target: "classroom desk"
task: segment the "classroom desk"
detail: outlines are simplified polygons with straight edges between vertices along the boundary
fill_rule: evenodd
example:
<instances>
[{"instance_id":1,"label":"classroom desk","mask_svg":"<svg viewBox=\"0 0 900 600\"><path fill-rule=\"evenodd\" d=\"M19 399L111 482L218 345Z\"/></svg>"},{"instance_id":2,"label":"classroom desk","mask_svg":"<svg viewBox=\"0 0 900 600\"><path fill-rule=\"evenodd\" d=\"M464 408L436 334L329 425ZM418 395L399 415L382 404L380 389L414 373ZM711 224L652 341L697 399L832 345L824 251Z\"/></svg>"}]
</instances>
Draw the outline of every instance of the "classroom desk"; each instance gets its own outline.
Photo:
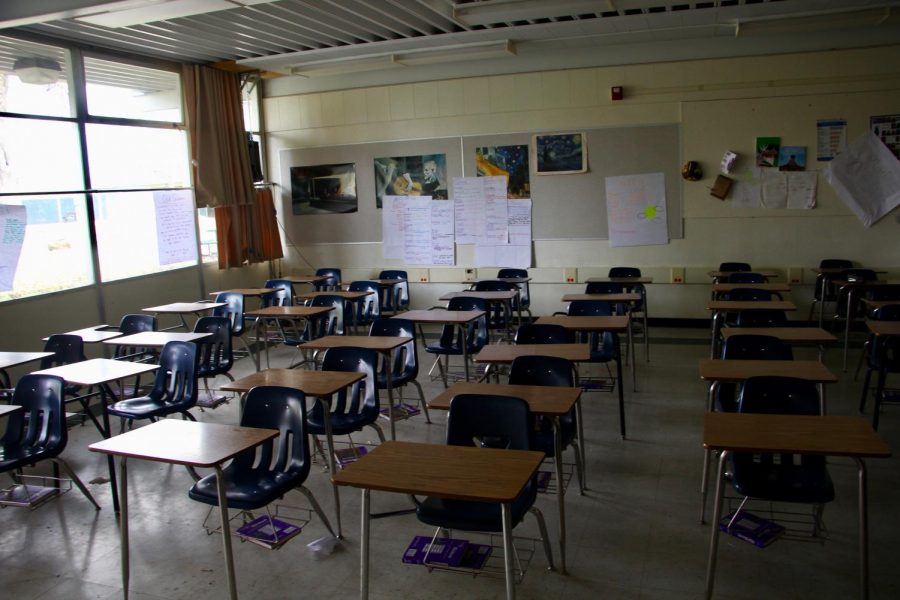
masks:
<instances>
[{"instance_id":1,"label":"classroom desk","mask_svg":"<svg viewBox=\"0 0 900 600\"><path fill-rule=\"evenodd\" d=\"M330 278L329 276L307 275L284 275L278 278L294 283L301 284L308 284L315 285Z\"/></svg>"},{"instance_id":2,"label":"classroom desk","mask_svg":"<svg viewBox=\"0 0 900 600\"><path fill-rule=\"evenodd\" d=\"M439 297L439 301L448 301L456 297L470 297L482 299L487 303L496 305L507 315L511 316L513 309L513 303L516 307L518 325L522 325L522 318L519 301L520 293L518 289L506 291L486 291L466 290L459 292L448 292Z\"/></svg>"},{"instance_id":3,"label":"classroom desk","mask_svg":"<svg viewBox=\"0 0 900 600\"><path fill-rule=\"evenodd\" d=\"M594 300L629 305L629 314L634 306L641 300L641 294L638 292L623 292L621 293L597 294L589 294L585 293L577 294L565 294L562 298L562 302L568 302L584 300ZM645 353L648 362L649 360L649 341L646 304L643 311L644 343ZM633 338L631 328L631 321L629 321L628 342L628 351L626 354L626 363L629 356L633 361L635 358L635 354L633 346Z\"/></svg>"},{"instance_id":4,"label":"classroom desk","mask_svg":"<svg viewBox=\"0 0 900 600\"><path fill-rule=\"evenodd\" d=\"M793 302L781 300L761 301L740 301L710 300L707 304L707 309L712 311L711 328L711 345L710 358L716 358L718 355L718 341L722 326L726 313L748 310L763 309L787 311L797 311L796 305Z\"/></svg>"},{"instance_id":5,"label":"classroom desk","mask_svg":"<svg viewBox=\"0 0 900 600\"><path fill-rule=\"evenodd\" d=\"M215 297L222 293L235 293L240 294L246 297L257 297L261 298L270 295L274 294L282 290L284 288L270 288L263 287L259 288L234 288L212 292L208 295Z\"/></svg>"},{"instance_id":6,"label":"classroom desk","mask_svg":"<svg viewBox=\"0 0 900 600\"><path fill-rule=\"evenodd\" d=\"M207 302L177 302L164 305L142 308L142 311L151 313L157 316L160 314L177 314L181 322L180 327L187 331L191 331L187 324L184 315L189 314L193 314L198 320L202 313L227 305L225 303ZM168 329L175 329L179 327L177 325Z\"/></svg>"},{"instance_id":7,"label":"classroom desk","mask_svg":"<svg viewBox=\"0 0 900 600\"><path fill-rule=\"evenodd\" d=\"M733 291L735 289L750 289L761 290L779 293L791 291L790 285L786 283L714 283L712 286L713 295L715 296L720 293Z\"/></svg>"},{"instance_id":8,"label":"classroom desk","mask_svg":"<svg viewBox=\"0 0 900 600\"><path fill-rule=\"evenodd\" d=\"M442 309L435 309L431 310L408 310L398 317L412 321L418 324L420 329L420 336L422 340L426 339L421 327L426 324L437 325L451 325L459 328L463 342L462 354L466 381L469 381L469 365L467 325L485 315L485 311L453 311Z\"/></svg>"},{"instance_id":9,"label":"classroom desk","mask_svg":"<svg viewBox=\"0 0 900 600\"><path fill-rule=\"evenodd\" d=\"M0 386L7 389L12 388L11 381L6 369L42 359L54 355L54 352L0 352Z\"/></svg>"},{"instance_id":10,"label":"classroom desk","mask_svg":"<svg viewBox=\"0 0 900 600\"><path fill-rule=\"evenodd\" d=\"M867 486L864 458L885 458L891 456L890 448L862 417L829 416L825 417L812 416L725 413L707 412L704 416L703 445L707 452L720 451L714 508L707 568L705 597L709 600L713 592L719 533L718 523L721 517L725 470L729 455L733 452L748 452L806 454L847 457L855 459L858 471L859 548L860 598L867 599L869 593Z\"/></svg>"},{"instance_id":11,"label":"classroom desk","mask_svg":"<svg viewBox=\"0 0 900 600\"><path fill-rule=\"evenodd\" d=\"M110 326L106 324L102 324L66 332L64 334L80 336L85 344L96 343L101 343L109 339L121 336L122 334L116 326ZM47 341L50 336L42 338L42 341Z\"/></svg>"},{"instance_id":12,"label":"classroom desk","mask_svg":"<svg viewBox=\"0 0 900 600\"><path fill-rule=\"evenodd\" d=\"M838 299L846 291L846 298L845 311L846 316L842 363L843 370L846 372L847 368L847 360L849 344L849 336L854 316L857 298L857 293L875 289L895 289L900 290L900 280L892 280L886 281L882 280L858 282L852 282L844 280L833 280L833 284L839 287L837 294Z\"/></svg>"},{"instance_id":13,"label":"classroom desk","mask_svg":"<svg viewBox=\"0 0 900 600\"><path fill-rule=\"evenodd\" d=\"M358 372L328 371L312 371L292 369L266 369L249 375L232 382L220 386L220 390L237 392L244 395L253 388L259 386L278 386L298 389L321 404L326 434L327 460L329 472L334 474L336 466L330 415L331 397L341 390L364 378L366 374ZM338 536L342 537L340 502L337 488L333 487Z\"/></svg>"},{"instance_id":14,"label":"classroom desk","mask_svg":"<svg viewBox=\"0 0 900 600\"><path fill-rule=\"evenodd\" d=\"M395 309L392 313L396 315L400 310L400 303L402 291L401 284L406 283L408 284L408 280L403 278L397 278L395 279L378 279L366 280L376 283L380 289L385 291L390 290L393 297L394 304L393 305ZM382 312L384 312L384 307L382 304Z\"/></svg>"},{"instance_id":15,"label":"classroom desk","mask_svg":"<svg viewBox=\"0 0 900 600\"><path fill-rule=\"evenodd\" d=\"M103 343L109 345L121 345L141 347L162 347L169 342L173 341L188 342L193 342L208 337L213 334L202 332L196 333L190 332L186 333L182 333L167 331L145 331L137 333L105 340Z\"/></svg>"},{"instance_id":16,"label":"classroom desk","mask_svg":"<svg viewBox=\"0 0 900 600\"><path fill-rule=\"evenodd\" d=\"M102 358L97 358L38 371L34 373L60 376L68 383L86 387L99 386L102 407L101 424L89 409L88 396L78 397L67 401L79 401L87 414L103 437L107 439L111 437L111 431L107 406L117 400L117 396L110 386L110 382L158 370L159 365ZM115 469L112 456L108 456L108 464L114 511L119 513L119 502L116 486Z\"/></svg>"},{"instance_id":17,"label":"classroom desk","mask_svg":"<svg viewBox=\"0 0 900 600\"><path fill-rule=\"evenodd\" d=\"M270 320L284 319L294 321L307 320L313 317L320 317L332 311L334 307L317 307L292 305L290 306L273 306L262 308L244 313L245 317L255 317L256 337L265 341L264 344L268 369L270 365L268 339L268 324ZM261 361L258 351L254 356L257 371L259 371ZM302 330L296 328L298 332Z\"/></svg>"},{"instance_id":18,"label":"classroom desk","mask_svg":"<svg viewBox=\"0 0 900 600\"><path fill-rule=\"evenodd\" d=\"M0 407L0 417L16 412L24 408L20 405L2 404Z\"/></svg>"},{"instance_id":19,"label":"classroom desk","mask_svg":"<svg viewBox=\"0 0 900 600\"><path fill-rule=\"evenodd\" d=\"M429 408L441 410L449 410L452 399L459 394L487 394L517 397L526 401L532 414L549 417L553 423L554 437L554 463L557 482L557 497L559 525L560 564L562 573L566 574L566 530L564 500L565 488L563 484L561 435L560 418L576 407L577 421L581 420L581 407L579 399L582 393L581 388L527 385L518 385L458 382L429 402ZM584 445L584 440L579 438L579 445Z\"/></svg>"},{"instance_id":20,"label":"classroom desk","mask_svg":"<svg viewBox=\"0 0 900 600\"><path fill-rule=\"evenodd\" d=\"M721 271L715 270L707 272L707 275L713 279L713 283L719 283L720 279L726 278L731 275L744 272L728 271ZM778 277L780 273L775 270L764 270L752 269L750 272L758 274L766 278L771 278Z\"/></svg>"},{"instance_id":21,"label":"classroom desk","mask_svg":"<svg viewBox=\"0 0 900 600\"><path fill-rule=\"evenodd\" d=\"M825 295L829 286L833 284L833 280L837 279L848 269L842 268L826 268L817 267L810 270L817 274L814 290L819 289L823 289L823 295ZM824 302L819 302L819 317L818 321L821 328L824 318ZM888 273L885 271L874 271L876 275ZM835 291L835 296L837 295Z\"/></svg>"},{"instance_id":22,"label":"classroom desk","mask_svg":"<svg viewBox=\"0 0 900 600\"><path fill-rule=\"evenodd\" d=\"M360 488L362 498L361 521L360 578L360 598L367 600L370 545L370 490L472 501L500 503L502 512L506 594L507 599L515 599L514 573L510 505L533 477L544 457L542 452L455 446L397 441L387 441L332 477L334 484Z\"/></svg>"},{"instance_id":23,"label":"classroom desk","mask_svg":"<svg viewBox=\"0 0 900 600\"><path fill-rule=\"evenodd\" d=\"M480 282L487 281L500 281L517 285L526 283L531 281L532 277L511 277L507 278L493 277L482 277L480 278L471 278L461 282L462 284L473 286Z\"/></svg>"},{"instance_id":24,"label":"classroom desk","mask_svg":"<svg viewBox=\"0 0 900 600\"><path fill-rule=\"evenodd\" d=\"M624 385L622 374L621 350L617 334L624 332L628 334L628 346L632 345L630 316L625 316L542 316L537 319L536 324L557 324L574 331L597 333L610 332L615 335L614 346L614 361L616 362L619 399L620 423L621 435L625 439L624 390ZM636 384L636 361L632 360L630 365L633 385L633 391L637 391Z\"/></svg>"},{"instance_id":25,"label":"classroom desk","mask_svg":"<svg viewBox=\"0 0 900 600\"><path fill-rule=\"evenodd\" d=\"M826 344L837 343L837 337L820 327L775 327L753 328L726 327L720 330L722 337L726 340L734 335L746 334L772 336L791 344L802 345L816 345L818 349L818 357L820 362L822 361Z\"/></svg>"},{"instance_id":26,"label":"classroom desk","mask_svg":"<svg viewBox=\"0 0 900 600\"><path fill-rule=\"evenodd\" d=\"M351 327L355 332L357 324L356 321L357 311L355 305L371 295L375 294L375 292L369 291L353 291L333 290L331 291L315 291L298 294L296 298L304 302L311 301L318 296L326 295L327 296L338 296L354 305L351 314L352 318L350 323L345 323L345 327Z\"/></svg>"},{"instance_id":27,"label":"classroom desk","mask_svg":"<svg viewBox=\"0 0 900 600\"><path fill-rule=\"evenodd\" d=\"M279 435L277 430L234 426L210 423L164 419L88 446L89 450L106 454L110 460L119 455L121 473L120 488L122 507L120 527L123 597L127 600L130 575L127 486L127 458L134 458L192 467L213 467L216 473L229 598L237 600L237 595L226 492L222 464L237 455Z\"/></svg>"},{"instance_id":28,"label":"classroom desk","mask_svg":"<svg viewBox=\"0 0 900 600\"><path fill-rule=\"evenodd\" d=\"M650 277L645 277L592 277L585 280L585 283L610 283L633 284L649 284L653 283L653 279Z\"/></svg>"},{"instance_id":29,"label":"classroom desk","mask_svg":"<svg viewBox=\"0 0 900 600\"><path fill-rule=\"evenodd\" d=\"M866 323L870 332L879 337L890 338L900 337L900 322L896 321L885 321L867 320ZM881 354L880 359L881 369L879 370L875 394L876 399L883 394L886 385L887 371L887 344L883 343L881 349ZM879 420L880 406L877 401L873 411L873 427L877 429Z\"/></svg>"},{"instance_id":30,"label":"classroom desk","mask_svg":"<svg viewBox=\"0 0 900 600\"><path fill-rule=\"evenodd\" d=\"M393 364L393 354L395 350L412 341L413 337L403 336L338 336L325 336L300 345L300 350L326 350L339 347L354 347L374 350L383 356L384 364L389 366ZM396 439L394 412L392 372L392 368L385 368L389 409L388 411L391 439ZM378 369L376 364L376 374Z\"/></svg>"}]
</instances>

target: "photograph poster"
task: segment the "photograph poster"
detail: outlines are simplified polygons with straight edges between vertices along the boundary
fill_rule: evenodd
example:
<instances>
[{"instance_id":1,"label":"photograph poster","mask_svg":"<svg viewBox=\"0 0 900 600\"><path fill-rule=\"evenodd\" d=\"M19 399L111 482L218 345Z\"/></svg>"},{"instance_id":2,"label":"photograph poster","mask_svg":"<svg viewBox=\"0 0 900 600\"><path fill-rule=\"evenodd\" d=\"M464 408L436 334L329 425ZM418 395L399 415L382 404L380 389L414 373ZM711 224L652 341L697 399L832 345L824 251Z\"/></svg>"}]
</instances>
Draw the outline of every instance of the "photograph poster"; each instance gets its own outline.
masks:
<instances>
[{"instance_id":1,"label":"photograph poster","mask_svg":"<svg viewBox=\"0 0 900 600\"><path fill-rule=\"evenodd\" d=\"M339 213L352 213L358 210L355 167L352 163L290 167L291 193L293 214L298 215Z\"/></svg>"},{"instance_id":2,"label":"photograph poster","mask_svg":"<svg viewBox=\"0 0 900 600\"><path fill-rule=\"evenodd\" d=\"M533 144L534 152L534 166L536 174L574 174L587 172L587 148L586 137L584 133L564 133L566 134L535 135Z\"/></svg>"},{"instance_id":3,"label":"photograph poster","mask_svg":"<svg viewBox=\"0 0 900 600\"><path fill-rule=\"evenodd\" d=\"M491 176L507 176L507 199L521 199L530 198L529 146L519 145L480 147L476 148L476 173L478 177Z\"/></svg>"},{"instance_id":4,"label":"photograph poster","mask_svg":"<svg viewBox=\"0 0 900 600\"><path fill-rule=\"evenodd\" d=\"M781 146L779 150L778 159L778 169L781 171L804 171L806 167L806 162L807 148L804 146Z\"/></svg>"},{"instance_id":5,"label":"photograph poster","mask_svg":"<svg viewBox=\"0 0 900 600\"><path fill-rule=\"evenodd\" d=\"M376 208L382 208L382 200L385 195L404 196L429 196L435 199L445 200L449 198L446 174L446 154L431 154L405 157L387 157L374 159L376 190Z\"/></svg>"},{"instance_id":6,"label":"photograph poster","mask_svg":"<svg viewBox=\"0 0 900 600\"><path fill-rule=\"evenodd\" d=\"M777 165L779 155L780 141L780 137L756 137L756 165L762 167L772 167Z\"/></svg>"}]
</instances>

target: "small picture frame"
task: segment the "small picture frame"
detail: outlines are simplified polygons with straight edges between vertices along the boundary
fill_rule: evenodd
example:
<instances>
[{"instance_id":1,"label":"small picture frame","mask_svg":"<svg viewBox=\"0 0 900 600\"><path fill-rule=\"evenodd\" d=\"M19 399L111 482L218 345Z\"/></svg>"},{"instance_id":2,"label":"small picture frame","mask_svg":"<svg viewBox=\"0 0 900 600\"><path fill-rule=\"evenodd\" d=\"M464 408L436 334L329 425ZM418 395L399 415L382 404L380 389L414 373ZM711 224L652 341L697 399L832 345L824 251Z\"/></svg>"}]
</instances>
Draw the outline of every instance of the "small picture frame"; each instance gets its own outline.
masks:
<instances>
[{"instance_id":1,"label":"small picture frame","mask_svg":"<svg viewBox=\"0 0 900 600\"><path fill-rule=\"evenodd\" d=\"M554 175L586 173L588 163L586 134L582 133L570 133L539 135L533 136L533 163L537 175Z\"/></svg>"}]
</instances>

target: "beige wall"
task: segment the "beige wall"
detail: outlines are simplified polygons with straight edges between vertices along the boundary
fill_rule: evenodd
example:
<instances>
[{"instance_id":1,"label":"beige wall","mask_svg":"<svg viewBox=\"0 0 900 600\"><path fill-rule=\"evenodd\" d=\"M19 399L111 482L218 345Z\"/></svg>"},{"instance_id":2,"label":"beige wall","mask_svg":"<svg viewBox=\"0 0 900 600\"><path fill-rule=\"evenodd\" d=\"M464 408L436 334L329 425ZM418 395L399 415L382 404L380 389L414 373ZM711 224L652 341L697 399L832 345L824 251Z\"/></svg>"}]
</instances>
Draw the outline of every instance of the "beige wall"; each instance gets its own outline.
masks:
<instances>
[{"instance_id":1,"label":"beige wall","mask_svg":"<svg viewBox=\"0 0 900 600\"><path fill-rule=\"evenodd\" d=\"M559 296L570 288L563 283L563 268L577 268L579 281L618 265L636 265L660 283L651 287L652 316L705 318L704 300L709 292L705 272L723 260L744 260L759 268L802 268L803 284L792 295L803 310L808 303L812 275L809 269L826 257L849 258L863 265L884 268L900 278L900 241L896 211L868 230L838 199L820 176L817 208L810 211L732 208L730 202L721 202L708 194L723 152L730 149L741 154L740 171L752 163L755 136L781 136L783 144L808 146L808 168L817 169L825 165L815 161L817 118L846 118L851 141L867 129L869 115L900 113L900 45L885 48L560 71L462 79L269 98L264 99L270 178L280 184L282 217L291 220L288 174L279 172L278 154L281 149L464 135L673 123L681 124L681 155L674 161L697 160L704 166L704 179L698 182L682 182L685 236L665 246L610 248L607 241L535 241L533 300L539 314L560 309ZM305 272L296 249L313 265L344 267L346 279L369 277L397 262L381 260L380 243L305 245L298 238L284 262L285 272ZM414 269L412 279L427 278L429 282L413 285L413 302L419 306L431 306L442 292L455 289L472 261L472 247L459 245L457 269ZM686 267L687 284L669 284L670 267ZM360 211L380 221L373 198L360 197ZM626 98L618 103L609 100L609 87L623 84ZM303 217L302 226L315 226L315 217Z\"/></svg>"}]
</instances>

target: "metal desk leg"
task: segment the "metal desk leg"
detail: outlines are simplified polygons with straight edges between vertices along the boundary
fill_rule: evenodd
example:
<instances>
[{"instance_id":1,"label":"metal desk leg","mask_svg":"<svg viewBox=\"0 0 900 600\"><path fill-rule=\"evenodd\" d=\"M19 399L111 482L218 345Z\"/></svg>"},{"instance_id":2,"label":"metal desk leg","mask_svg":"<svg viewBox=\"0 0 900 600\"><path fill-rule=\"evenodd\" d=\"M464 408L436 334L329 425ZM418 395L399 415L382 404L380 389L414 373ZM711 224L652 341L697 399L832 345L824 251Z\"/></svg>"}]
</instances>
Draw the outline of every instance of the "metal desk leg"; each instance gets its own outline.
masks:
<instances>
[{"instance_id":1,"label":"metal desk leg","mask_svg":"<svg viewBox=\"0 0 900 600\"><path fill-rule=\"evenodd\" d=\"M503 537L503 542L505 565L506 600L515 600L515 579L514 574L512 528L511 507L508 503L501 504Z\"/></svg>"},{"instance_id":2,"label":"metal desk leg","mask_svg":"<svg viewBox=\"0 0 900 600\"><path fill-rule=\"evenodd\" d=\"M561 573L566 575L566 529L565 518L564 493L565 495L562 466L561 425L559 417L553 417L554 439L554 446L555 458L554 462L557 480L557 495L559 526L559 536Z\"/></svg>"},{"instance_id":3,"label":"metal desk leg","mask_svg":"<svg viewBox=\"0 0 900 600\"><path fill-rule=\"evenodd\" d=\"M700 519L701 524L705 523L705 511L708 493L709 468L711 453L710 449L705 449L704 454L703 469L701 479L701 496ZM709 387L708 398L708 411L714 411L714 403L715 391L720 383L716 381L711 383Z\"/></svg>"},{"instance_id":4,"label":"metal desk leg","mask_svg":"<svg viewBox=\"0 0 900 600\"><path fill-rule=\"evenodd\" d=\"M385 367L388 399L388 416L390 427L391 440L396 440L395 422L393 410L394 406L392 378L393 356L393 350L389 350L385 355L385 359L387 363ZM467 381L468 379L468 372L467 374Z\"/></svg>"},{"instance_id":5,"label":"metal desk leg","mask_svg":"<svg viewBox=\"0 0 900 600\"><path fill-rule=\"evenodd\" d=\"M330 475L333 477L336 471L335 456L333 441L331 418L330 413L331 409L330 404L330 398L326 399L318 397L315 400L321 404L323 411L323 419L326 435L327 463ZM339 487L333 483L332 484L335 506L338 539L343 539L342 531Z\"/></svg>"},{"instance_id":6,"label":"metal desk leg","mask_svg":"<svg viewBox=\"0 0 900 600\"><path fill-rule=\"evenodd\" d=\"M370 504L370 489L362 489L361 508L361 537L360 560L360 596L361 600L367 600L369 583L368 577L369 565L370 535L370 520L369 516Z\"/></svg>"},{"instance_id":7,"label":"metal desk leg","mask_svg":"<svg viewBox=\"0 0 900 600\"><path fill-rule=\"evenodd\" d=\"M583 433L583 428L582 407L581 396L576 401L576 412L578 445L578 450L581 455L582 473L580 495L584 495L584 490L587 489L586 470L586 458L585 441ZM580 387L576 372L575 386Z\"/></svg>"},{"instance_id":8,"label":"metal desk leg","mask_svg":"<svg viewBox=\"0 0 900 600\"><path fill-rule=\"evenodd\" d=\"M619 342L618 335L614 333L615 353L618 387L619 412L620 426L620 433L623 441L626 437L625 412L623 383L622 374L622 369L621 346Z\"/></svg>"},{"instance_id":9,"label":"metal desk leg","mask_svg":"<svg viewBox=\"0 0 900 600\"><path fill-rule=\"evenodd\" d=\"M631 365L630 365L633 387L633 391L637 392L636 379L636 351L635 353L632 323L630 313L629 316L627 332L628 340L628 344L631 356Z\"/></svg>"},{"instance_id":10,"label":"metal desk leg","mask_svg":"<svg viewBox=\"0 0 900 600\"><path fill-rule=\"evenodd\" d=\"M852 311L854 307L854 287L850 287L847 294L847 299L845 321L845 333L842 362L842 368L845 373L847 370L847 362L849 343L849 337L851 329Z\"/></svg>"},{"instance_id":11,"label":"metal desk leg","mask_svg":"<svg viewBox=\"0 0 900 600\"><path fill-rule=\"evenodd\" d=\"M867 480L865 462L859 458L855 458L858 468L859 533L860 575L860 599L867 600L869 596L868 544L868 524L867 501Z\"/></svg>"},{"instance_id":12,"label":"metal desk leg","mask_svg":"<svg viewBox=\"0 0 900 600\"><path fill-rule=\"evenodd\" d=\"M643 330L646 362L650 362L649 341L648 314L648 306L645 292L642 293L643 309ZM641 286L641 287L643 291L643 286Z\"/></svg>"},{"instance_id":13,"label":"metal desk leg","mask_svg":"<svg viewBox=\"0 0 900 600\"><path fill-rule=\"evenodd\" d=\"M121 471L119 484L122 507L122 511L119 515L120 521L120 539L121 571L123 586L123 599L127 600L128 598L130 579L130 563L129 542L128 519L127 496L127 458L124 456L120 456L120 467Z\"/></svg>"},{"instance_id":14,"label":"metal desk leg","mask_svg":"<svg viewBox=\"0 0 900 600\"><path fill-rule=\"evenodd\" d=\"M469 370L468 343L467 334L467 328L466 324L457 325L461 328L462 337L462 346L464 367L465 377L466 382L470 381Z\"/></svg>"},{"instance_id":15,"label":"metal desk leg","mask_svg":"<svg viewBox=\"0 0 900 600\"><path fill-rule=\"evenodd\" d=\"M711 331L711 349L710 358L713 359L717 358L718 339L721 326L721 321L724 317L722 311L715 311L712 316Z\"/></svg>"},{"instance_id":16,"label":"metal desk leg","mask_svg":"<svg viewBox=\"0 0 900 600\"><path fill-rule=\"evenodd\" d=\"M100 398L102 405L102 421L103 429L101 433L105 439L111 438L111 429L107 409L108 403L106 398L110 398L115 403L116 397L107 383L103 383L98 386L100 389ZM120 511L119 499L116 482L116 472L113 455L109 454L107 458L114 512L119 513Z\"/></svg>"},{"instance_id":17,"label":"metal desk leg","mask_svg":"<svg viewBox=\"0 0 900 600\"><path fill-rule=\"evenodd\" d=\"M727 458L730 453L722 450L719 460L713 518L710 528L710 542L707 569L705 595L706 600L711 600L713 592L719 532L718 524L721 517L722 500L723 494L725 465Z\"/></svg>"},{"instance_id":18,"label":"metal desk leg","mask_svg":"<svg viewBox=\"0 0 900 600\"><path fill-rule=\"evenodd\" d=\"M229 525L228 508L224 477L221 464L216 464L215 469L222 531L224 550L226 565L226 574L229 592L229 598L232 600L237 600L236 582L231 540L231 534Z\"/></svg>"}]
</instances>

